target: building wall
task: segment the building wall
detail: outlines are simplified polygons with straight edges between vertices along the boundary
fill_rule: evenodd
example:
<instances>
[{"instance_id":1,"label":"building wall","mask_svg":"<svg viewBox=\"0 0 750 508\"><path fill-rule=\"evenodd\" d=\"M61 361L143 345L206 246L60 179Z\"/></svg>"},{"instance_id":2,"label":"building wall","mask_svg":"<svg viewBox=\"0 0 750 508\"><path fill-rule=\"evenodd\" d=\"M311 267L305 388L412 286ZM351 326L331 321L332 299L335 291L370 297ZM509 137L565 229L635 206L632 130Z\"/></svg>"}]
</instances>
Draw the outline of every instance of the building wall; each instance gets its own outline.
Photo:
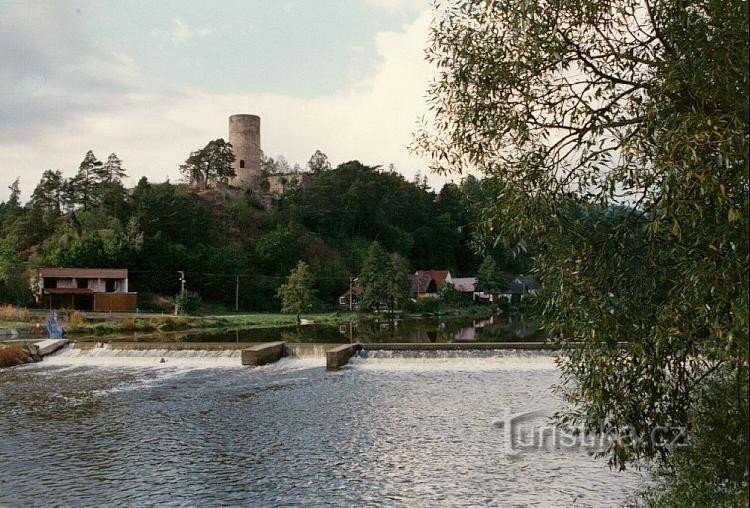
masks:
<instances>
[{"instance_id":1,"label":"building wall","mask_svg":"<svg viewBox=\"0 0 750 508\"><path fill-rule=\"evenodd\" d=\"M99 312L105 312L109 311L120 312L131 312L136 310L137 304L137 293L97 293L94 295L93 306L93 310Z\"/></svg>"}]
</instances>

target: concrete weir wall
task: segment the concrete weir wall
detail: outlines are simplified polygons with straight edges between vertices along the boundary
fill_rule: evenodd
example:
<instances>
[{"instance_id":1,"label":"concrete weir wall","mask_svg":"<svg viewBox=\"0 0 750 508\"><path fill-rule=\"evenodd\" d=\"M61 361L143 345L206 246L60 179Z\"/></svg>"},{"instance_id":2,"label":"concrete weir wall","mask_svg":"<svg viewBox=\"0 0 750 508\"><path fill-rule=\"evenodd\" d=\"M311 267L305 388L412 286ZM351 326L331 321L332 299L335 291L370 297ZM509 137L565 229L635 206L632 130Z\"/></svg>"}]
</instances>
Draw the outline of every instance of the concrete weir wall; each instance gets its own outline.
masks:
<instances>
[{"instance_id":1,"label":"concrete weir wall","mask_svg":"<svg viewBox=\"0 0 750 508\"><path fill-rule=\"evenodd\" d=\"M347 364L350 358L360 350L362 349L362 345L358 343L352 344L345 344L326 351L326 368L329 370L335 370L340 368Z\"/></svg>"},{"instance_id":2,"label":"concrete weir wall","mask_svg":"<svg viewBox=\"0 0 750 508\"><path fill-rule=\"evenodd\" d=\"M242 365L249 366L260 366L277 361L285 355L285 342L272 342L260 344L241 350L241 359Z\"/></svg>"}]
</instances>

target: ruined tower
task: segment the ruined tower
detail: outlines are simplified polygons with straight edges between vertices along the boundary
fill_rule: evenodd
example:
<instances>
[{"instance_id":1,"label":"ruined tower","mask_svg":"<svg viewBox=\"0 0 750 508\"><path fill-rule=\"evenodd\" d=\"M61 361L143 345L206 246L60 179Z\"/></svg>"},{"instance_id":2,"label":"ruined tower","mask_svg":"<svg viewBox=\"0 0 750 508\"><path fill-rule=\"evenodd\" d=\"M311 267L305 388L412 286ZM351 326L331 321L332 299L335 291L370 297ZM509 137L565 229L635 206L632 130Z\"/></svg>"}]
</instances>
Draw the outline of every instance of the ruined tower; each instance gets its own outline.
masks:
<instances>
[{"instance_id":1,"label":"ruined tower","mask_svg":"<svg viewBox=\"0 0 750 508\"><path fill-rule=\"evenodd\" d=\"M236 176L231 181L232 185L245 189L259 190L261 177L261 153L260 120L259 116L247 114L237 114L229 117L228 140L232 146L235 157L233 168Z\"/></svg>"}]
</instances>

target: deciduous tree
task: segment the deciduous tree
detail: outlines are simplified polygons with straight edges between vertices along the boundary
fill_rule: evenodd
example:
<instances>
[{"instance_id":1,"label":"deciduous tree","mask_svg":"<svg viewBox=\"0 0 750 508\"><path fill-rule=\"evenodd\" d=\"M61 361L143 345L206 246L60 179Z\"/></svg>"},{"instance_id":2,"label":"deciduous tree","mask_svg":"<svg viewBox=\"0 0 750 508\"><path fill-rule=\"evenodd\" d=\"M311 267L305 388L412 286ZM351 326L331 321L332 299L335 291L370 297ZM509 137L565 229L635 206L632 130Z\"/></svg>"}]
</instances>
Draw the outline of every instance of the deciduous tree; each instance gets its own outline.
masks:
<instances>
[{"instance_id":1,"label":"deciduous tree","mask_svg":"<svg viewBox=\"0 0 750 508\"><path fill-rule=\"evenodd\" d=\"M564 344L562 391L574 409L560 415L560 423L619 435L634 434L644 439L612 442L607 454L618 467L643 457L668 457L668 449L647 438L654 429L689 425L689 413L702 392L698 388L718 371L731 372L736 414L747 414L748 308L748 26L746 0L637 0L529 1L460 0L441 7L432 28L427 56L440 72L428 94L433 115L416 135L415 148L431 157L436 171L482 170L496 184L495 200L485 209L484 231L490 240L523 250L534 246L534 264L543 285L543 321L549 333Z\"/></svg>"}]
</instances>

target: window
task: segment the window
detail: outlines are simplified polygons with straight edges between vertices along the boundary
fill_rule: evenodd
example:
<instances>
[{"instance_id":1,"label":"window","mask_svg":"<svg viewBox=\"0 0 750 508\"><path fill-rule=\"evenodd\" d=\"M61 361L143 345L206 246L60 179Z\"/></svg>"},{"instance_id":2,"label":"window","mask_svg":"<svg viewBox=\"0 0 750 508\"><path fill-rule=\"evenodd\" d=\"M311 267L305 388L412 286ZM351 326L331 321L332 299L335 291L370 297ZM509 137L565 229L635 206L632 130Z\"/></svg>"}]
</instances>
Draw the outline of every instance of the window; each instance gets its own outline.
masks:
<instances>
[{"instance_id":1,"label":"window","mask_svg":"<svg viewBox=\"0 0 750 508\"><path fill-rule=\"evenodd\" d=\"M240 160L240 168L245 168L245 162L244 160Z\"/></svg>"},{"instance_id":2,"label":"window","mask_svg":"<svg viewBox=\"0 0 750 508\"><path fill-rule=\"evenodd\" d=\"M105 291L108 293L115 292L116 285L116 281L112 279L106 279L105 282Z\"/></svg>"},{"instance_id":3,"label":"window","mask_svg":"<svg viewBox=\"0 0 750 508\"><path fill-rule=\"evenodd\" d=\"M77 284L77 288L88 288L88 279L81 278L77 278L79 279L76 279Z\"/></svg>"}]
</instances>

